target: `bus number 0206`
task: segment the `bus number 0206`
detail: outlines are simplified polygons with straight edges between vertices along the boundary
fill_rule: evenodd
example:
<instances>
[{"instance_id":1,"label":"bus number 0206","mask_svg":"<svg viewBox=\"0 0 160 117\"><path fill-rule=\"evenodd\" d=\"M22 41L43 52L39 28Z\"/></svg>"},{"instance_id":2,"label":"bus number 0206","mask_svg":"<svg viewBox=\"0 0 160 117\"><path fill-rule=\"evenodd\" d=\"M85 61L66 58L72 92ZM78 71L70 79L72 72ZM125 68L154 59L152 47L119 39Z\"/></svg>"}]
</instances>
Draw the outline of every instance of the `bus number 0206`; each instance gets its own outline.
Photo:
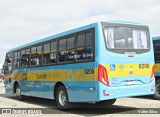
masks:
<instances>
[{"instance_id":1,"label":"bus number 0206","mask_svg":"<svg viewBox=\"0 0 160 117\"><path fill-rule=\"evenodd\" d=\"M150 68L150 65L145 63L146 64L139 64L139 68L142 69L146 69Z\"/></svg>"},{"instance_id":2,"label":"bus number 0206","mask_svg":"<svg viewBox=\"0 0 160 117\"><path fill-rule=\"evenodd\" d=\"M87 74L94 74L94 69L93 68L91 69L84 69L84 73Z\"/></svg>"}]
</instances>

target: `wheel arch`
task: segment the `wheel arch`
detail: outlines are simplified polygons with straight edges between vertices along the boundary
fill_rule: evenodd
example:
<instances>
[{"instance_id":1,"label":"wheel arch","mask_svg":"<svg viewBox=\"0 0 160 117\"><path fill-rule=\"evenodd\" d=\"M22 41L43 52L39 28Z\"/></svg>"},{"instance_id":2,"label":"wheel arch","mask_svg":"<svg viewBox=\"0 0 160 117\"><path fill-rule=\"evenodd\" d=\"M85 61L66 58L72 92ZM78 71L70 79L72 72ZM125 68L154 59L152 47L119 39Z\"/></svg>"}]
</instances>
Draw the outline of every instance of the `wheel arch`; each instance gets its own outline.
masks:
<instances>
[{"instance_id":1,"label":"wheel arch","mask_svg":"<svg viewBox=\"0 0 160 117\"><path fill-rule=\"evenodd\" d=\"M20 84L19 83L18 81L15 81L13 87L13 93L16 93L16 86Z\"/></svg>"}]
</instances>

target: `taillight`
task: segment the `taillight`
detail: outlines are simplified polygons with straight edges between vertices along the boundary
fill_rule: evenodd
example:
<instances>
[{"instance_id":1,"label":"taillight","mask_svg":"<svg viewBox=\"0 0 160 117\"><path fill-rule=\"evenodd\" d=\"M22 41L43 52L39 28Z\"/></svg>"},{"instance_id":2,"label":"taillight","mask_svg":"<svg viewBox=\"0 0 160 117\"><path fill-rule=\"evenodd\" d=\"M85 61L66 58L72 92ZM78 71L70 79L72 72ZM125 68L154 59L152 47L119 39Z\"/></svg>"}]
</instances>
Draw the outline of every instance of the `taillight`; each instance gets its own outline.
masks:
<instances>
[{"instance_id":1,"label":"taillight","mask_svg":"<svg viewBox=\"0 0 160 117\"><path fill-rule=\"evenodd\" d=\"M151 76L150 81L151 83L155 78L154 73L154 69L155 65L153 65L152 68Z\"/></svg>"},{"instance_id":2,"label":"taillight","mask_svg":"<svg viewBox=\"0 0 160 117\"><path fill-rule=\"evenodd\" d=\"M98 67L98 81L99 81L107 86L109 86L109 83L107 70L104 66L99 64Z\"/></svg>"}]
</instances>

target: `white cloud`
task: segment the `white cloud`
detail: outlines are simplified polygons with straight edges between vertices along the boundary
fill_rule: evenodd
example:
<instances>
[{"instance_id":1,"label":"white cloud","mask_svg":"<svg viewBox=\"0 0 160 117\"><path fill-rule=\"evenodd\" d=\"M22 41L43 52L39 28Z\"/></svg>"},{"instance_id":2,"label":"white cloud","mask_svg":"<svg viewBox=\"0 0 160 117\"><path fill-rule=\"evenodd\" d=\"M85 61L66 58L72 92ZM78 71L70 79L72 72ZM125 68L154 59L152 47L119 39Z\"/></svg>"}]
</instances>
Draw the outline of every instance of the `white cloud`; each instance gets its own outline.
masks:
<instances>
[{"instance_id":1,"label":"white cloud","mask_svg":"<svg viewBox=\"0 0 160 117\"><path fill-rule=\"evenodd\" d=\"M0 57L1 55L0 63L3 63L5 54L7 50L13 47L32 41L60 32L79 26L96 21L109 19L130 21L141 22L147 25L149 25L154 35L160 35L160 21L159 23L160 15L159 16L160 0L135 0L133 1L125 0L70 0L64 1L66 0L57 0L59 1L51 0L0 0Z\"/></svg>"}]
</instances>

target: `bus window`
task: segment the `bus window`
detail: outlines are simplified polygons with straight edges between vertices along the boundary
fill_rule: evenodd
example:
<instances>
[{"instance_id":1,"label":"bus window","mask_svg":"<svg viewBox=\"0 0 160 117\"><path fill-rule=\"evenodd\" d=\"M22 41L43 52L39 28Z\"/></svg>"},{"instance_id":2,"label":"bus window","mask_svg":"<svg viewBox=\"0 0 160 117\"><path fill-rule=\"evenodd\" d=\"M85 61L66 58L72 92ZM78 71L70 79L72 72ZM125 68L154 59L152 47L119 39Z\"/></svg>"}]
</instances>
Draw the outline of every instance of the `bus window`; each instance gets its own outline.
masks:
<instances>
[{"instance_id":1,"label":"bus window","mask_svg":"<svg viewBox=\"0 0 160 117\"><path fill-rule=\"evenodd\" d=\"M91 59L93 56L93 52L92 54L93 46L92 48L93 43L92 45L93 38L92 40L93 36L92 38L92 33L87 33L86 36L86 48L85 46L86 59Z\"/></svg>"},{"instance_id":2,"label":"bus window","mask_svg":"<svg viewBox=\"0 0 160 117\"><path fill-rule=\"evenodd\" d=\"M30 65L30 49L26 49L25 59L26 61L26 67L29 67Z\"/></svg>"},{"instance_id":3,"label":"bus window","mask_svg":"<svg viewBox=\"0 0 160 117\"><path fill-rule=\"evenodd\" d=\"M18 59L17 58L18 64L18 69L20 66L20 50L17 55L17 57Z\"/></svg>"},{"instance_id":4,"label":"bus window","mask_svg":"<svg viewBox=\"0 0 160 117\"><path fill-rule=\"evenodd\" d=\"M60 40L59 43L59 62L65 62L66 60L66 54L67 56L66 49L66 39L62 39L64 40Z\"/></svg>"},{"instance_id":5,"label":"bus window","mask_svg":"<svg viewBox=\"0 0 160 117\"><path fill-rule=\"evenodd\" d=\"M56 59L57 57L56 58L57 48L57 42L52 42L51 45L51 50L50 59L50 63L53 63L51 64L56 63Z\"/></svg>"},{"instance_id":6,"label":"bus window","mask_svg":"<svg viewBox=\"0 0 160 117\"><path fill-rule=\"evenodd\" d=\"M79 36L78 34L77 45L77 60L84 60L85 56L85 34L80 34Z\"/></svg>"},{"instance_id":7,"label":"bus window","mask_svg":"<svg viewBox=\"0 0 160 117\"><path fill-rule=\"evenodd\" d=\"M39 56L37 56L39 63L38 61L38 65L41 65L42 61L42 46L37 46L37 55Z\"/></svg>"},{"instance_id":8,"label":"bus window","mask_svg":"<svg viewBox=\"0 0 160 117\"><path fill-rule=\"evenodd\" d=\"M43 64L49 64L50 62L50 43L47 43L45 44L44 45L43 58Z\"/></svg>"},{"instance_id":9,"label":"bus window","mask_svg":"<svg viewBox=\"0 0 160 117\"><path fill-rule=\"evenodd\" d=\"M22 50L21 53L21 59L20 63L21 67L22 68L26 66L25 54L25 50Z\"/></svg>"},{"instance_id":10,"label":"bus window","mask_svg":"<svg viewBox=\"0 0 160 117\"><path fill-rule=\"evenodd\" d=\"M92 43L93 39L92 34L93 33L89 32L85 34L82 34L78 35L77 44L77 60L90 60L93 56L93 52L92 54L93 46L92 48L93 43L92 45L93 41Z\"/></svg>"},{"instance_id":11,"label":"bus window","mask_svg":"<svg viewBox=\"0 0 160 117\"><path fill-rule=\"evenodd\" d=\"M36 47L32 47L31 50L31 66L38 66L39 64L39 57L37 52L37 48Z\"/></svg>"},{"instance_id":12,"label":"bus window","mask_svg":"<svg viewBox=\"0 0 160 117\"><path fill-rule=\"evenodd\" d=\"M109 50L113 52L122 54L129 50L133 50L138 53L143 53L149 51L149 36L147 32L147 30L143 29L134 28L130 27L126 27L120 26L122 27L115 26L117 27L105 27L104 32L106 40L105 39L106 43L108 50Z\"/></svg>"},{"instance_id":13,"label":"bus window","mask_svg":"<svg viewBox=\"0 0 160 117\"><path fill-rule=\"evenodd\" d=\"M68 38L67 41L67 61L74 61L74 58L75 51L74 47L75 49L74 44L74 37L70 37L72 38Z\"/></svg>"},{"instance_id":14,"label":"bus window","mask_svg":"<svg viewBox=\"0 0 160 117\"><path fill-rule=\"evenodd\" d=\"M18 64L17 57L17 52L15 52L14 57L14 68L17 68Z\"/></svg>"},{"instance_id":15,"label":"bus window","mask_svg":"<svg viewBox=\"0 0 160 117\"><path fill-rule=\"evenodd\" d=\"M11 74L12 73L12 69L13 57L13 53L10 53L6 54L6 55L4 67L4 74L7 75Z\"/></svg>"},{"instance_id":16,"label":"bus window","mask_svg":"<svg viewBox=\"0 0 160 117\"><path fill-rule=\"evenodd\" d=\"M19 68L19 62L20 56L20 52L15 52L14 64L14 68Z\"/></svg>"}]
</instances>

